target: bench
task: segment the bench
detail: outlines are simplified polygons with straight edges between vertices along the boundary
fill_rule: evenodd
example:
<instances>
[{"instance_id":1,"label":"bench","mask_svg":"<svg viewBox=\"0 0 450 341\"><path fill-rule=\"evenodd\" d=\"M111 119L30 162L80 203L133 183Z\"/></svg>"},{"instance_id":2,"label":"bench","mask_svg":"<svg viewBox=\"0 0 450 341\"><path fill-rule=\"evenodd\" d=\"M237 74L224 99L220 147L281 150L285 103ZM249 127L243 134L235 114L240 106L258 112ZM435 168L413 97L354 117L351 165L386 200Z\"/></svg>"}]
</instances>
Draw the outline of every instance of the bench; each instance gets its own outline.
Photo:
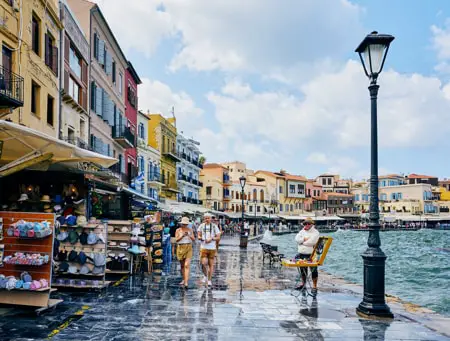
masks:
<instances>
[{"instance_id":1,"label":"bench","mask_svg":"<svg viewBox=\"0 0 450 341\"><path fill-rule=\"evenodd\" d=\"M269 258L270 265L272 265L272 263L277 262L281 263L281 261L284 257L284 254L282 254L278 252L278 248L277 246L273 246L269 244L264 243L260 243L261 246L263 251L263 265L265 261L266 256L267 257Z\"/></svg>"}]
</instances>

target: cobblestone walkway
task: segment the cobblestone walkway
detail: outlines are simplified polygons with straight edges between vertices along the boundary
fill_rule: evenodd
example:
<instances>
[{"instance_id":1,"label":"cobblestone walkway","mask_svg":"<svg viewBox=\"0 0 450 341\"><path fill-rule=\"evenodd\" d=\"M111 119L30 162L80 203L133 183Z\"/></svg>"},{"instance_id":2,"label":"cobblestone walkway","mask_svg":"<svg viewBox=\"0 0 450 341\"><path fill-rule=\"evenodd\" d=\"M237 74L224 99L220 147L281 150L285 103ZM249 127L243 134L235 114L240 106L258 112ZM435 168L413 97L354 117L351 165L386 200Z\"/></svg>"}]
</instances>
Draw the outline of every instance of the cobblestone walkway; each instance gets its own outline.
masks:
<instances>
[{"instance_id":1,"label":"cobblestone walkway","mask_svg":"<svg viewBox=\"0 0 450 341\"><path fill-rule=\"evenodd\" d=\"M218 258L218 265L214 278L212 291L205 288L200 284L201 275L197 258L193 263L190 289L186 291L179 288L178 264L174 261L163 276L152 278L139 277L123 279L102 293L58 293L65 300L55 310L39 316L14 311L0 317L0 340L103 340L107 341L176 340L344 340L450 340L443 336L406 317L398 316L391 322L378 322L359 319L354 312L361 298L327 287L321 288L317 300L293 297L289 289L295 277L295 272L263 265L258 244L250 245L248 251L241 251L229 242L221 248Z\"/></svg>"}]
</instances>

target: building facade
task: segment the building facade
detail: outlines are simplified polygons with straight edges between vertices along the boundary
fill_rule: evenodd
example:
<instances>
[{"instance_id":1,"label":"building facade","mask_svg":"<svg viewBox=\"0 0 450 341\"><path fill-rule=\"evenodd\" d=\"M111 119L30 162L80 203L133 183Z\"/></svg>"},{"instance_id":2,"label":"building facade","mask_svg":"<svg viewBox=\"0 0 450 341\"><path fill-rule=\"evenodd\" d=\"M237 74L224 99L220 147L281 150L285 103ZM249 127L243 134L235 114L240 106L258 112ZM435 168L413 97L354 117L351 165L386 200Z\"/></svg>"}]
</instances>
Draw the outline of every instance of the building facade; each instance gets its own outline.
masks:
<instances>
[{"instance_id":1,"label":"building facade","mask_svg":"<svg viewBox=\"0 0 450 341\"><path fill-rule=\"evenodd\" d=\"M59 17L59 5L57 0L38 0L34 1L22 0L15 1L1 1L0 7L3 16L0 28L0 35L2 42L2 64L0 72L5 80L5 86L0 91L0 117L42 132L54 137L58 137L60 109L59 105L60 95L59 73L60 47L60 33L63 27Z\"/></svg>"},{"instance_id":2,"label":"building facade","mask_svg":"<svg viewBox=\"0 0 450 341\"><path fill-rule=\"evenodd\" d=\"M326 199L327 203L327 214L337 214L354 213L354 199L352 194L339 193L333 192L324 192L323 195Z\"/></svg>"},{"instance_id":3,"label":"building facade","mask_svg":"<svg viewBox=\"0 0 450 341\"><path fill-rule=\"evenodd\" d=\"M124 133L126 134L130 133L130 139L137 137L138 103L138 85L142 83L138 75L131 62L128 60L125 76L126 92L125 106L126 128L128 130ZM129 165L129 169L127 169L127 175L129 172L133 174L133 168L137 166L137 157L136 142L134 142L133 146L129 146L125 150L125 157L127 165Z\"/></svg>"},{"instance_id":4,"label":"building facade","mask_svg":"<svg viewBox=\"0 0 450 341\"><path fill-rule=\"evenodd\" d=\"M61 123L59 129L59 138L70 143L86 149L89 147L89 110L88 106L89 100L89 44L81 28L67 4L62 3L61 10L61 16L64 27L63 34L64 38L62 44L63 58L61 58L61 84L63 84L62 92L61 113Z\"/></svg>"},{"instance_id":5,"label":"building facade","mask_svg":"<svg viewBox=\"0 0 450 341\"><path fill-rule=\"evenodd\" d=\"M228 169L217 163L205 163L200 173L200 180L203 184L203 187L201 188L199 193L203 206L211 210L222 211L229 211L230 195L227 195L224 201L225 196L224 193L231 193L231 188L232 184Z\"/></svg>"},{"instance_id":6,"label":"building facade","mask_svg":"<svg viewBox=\"0 0 450 341\"><path fill-rule=\"evenodd\" d=\"M110 169L119 177L122 182L131 182L127 174L128 165L125 156L125 149L135 147L135 137L132 133L125 117L125 73L128 66L127 60L98 5L84 0L67 0L69 6L76 15L78 21L89 39L91 48L90 79L90 147L96 152L116 158L120 161Z\"/></svg>"},{"instance_id":7,"label":"building facade","mask_svg":"<svg viewBox=\"0 0 450 341\"><path fill-rule=\"evenodd\" d=\"M149 145L148 140L149 135L148 130L150 117L141 111L139 110L137 120L137 151L138 181L136 181L136 189L142 193L146 194L147 196L158 201L161 189L164 184L161 177L161 155L159 150Z\"/></svg>"},{"instance_id":8,"label":"building facade","mask_svg":"<svg viewBox=\"0 0 450 341\"><path fill-rule=\"evenodd\" d=\"M308 179L306 183L306 193L305 206L305 210L310 212L315 210L313 204L313 200L321 197L323 192L322 190L322 186L314 180L312 179Z\"/></svg>"},{"instance_id":9,"label":"building facade","mask_svg":"<svg viewBox=\"0 0 450 341\"><path fill-rule=\"evenodd\" d=\"M187 138L180 134L177 134L177 153L181 160L181 161L177 163L177 175L178 189L180 192L178 196L178 200L184 202L195 204L200 204L200 198L199 191L203 184L200 180L200 169L203 167L200 162L200 156L199 143L193 139Z\"/></svg>"},{"instance_id":10,"label":"building facade","mask_svg":"<svg viewBox=\"0 0 450 341\"><path fill-rule=\"evenodd\" d=\"M177 133L175 118L166 118L159 114L149 114L148 131L148 145L153 148L159 151L161 155L161 179L164 185L160 194L161 197L170 200L177 201L179 192L176 177L176 164L182 160L178 157L176 149Z\"/></svg>"}]
</instances>

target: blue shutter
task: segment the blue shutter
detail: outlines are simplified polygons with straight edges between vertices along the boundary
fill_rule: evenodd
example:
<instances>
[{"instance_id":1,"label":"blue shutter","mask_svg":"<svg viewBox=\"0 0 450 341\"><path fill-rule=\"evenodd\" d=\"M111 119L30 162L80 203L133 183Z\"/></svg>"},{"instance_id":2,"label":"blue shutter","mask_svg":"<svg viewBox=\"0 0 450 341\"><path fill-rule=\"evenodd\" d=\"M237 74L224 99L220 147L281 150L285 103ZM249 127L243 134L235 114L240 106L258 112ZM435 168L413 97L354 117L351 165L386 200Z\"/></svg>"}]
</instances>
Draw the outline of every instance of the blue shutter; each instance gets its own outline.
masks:
<instances>
[{"instance_id":1,"label":"blue shutter","mask_svg":"<svg viewBox=\"0 0 450 341\"><path fill-rule=\"evenodd\" d=\"M103 116L102 104L103 100L103 89L100 87L96 87L96 106L95 110L97 115L101 117Z\"/></svg>"},{"instance_id":2,"label":"blue shutter","mask_svg":"<svg viewBox=\"0 0 450 341\"><path fill-rule=\"evenodd\" d=\"M98 57L97 59L100 64L103 65L104 65L105 55L105 43L104 41L99 39L98 44L98 54L97 52Z\"/></svg>"},{"instance_id":3,"label":"blue shutter","mask_svg":"<svg viewBox=\"0 0 450 341\"><path fill-rule=\"evenodd\" d=\"M107 70L105 70L108 75L111 75L112 73L112 56L107 51L105 54L105 59L106 63L105 68Z\"/></svg>"}]
</instances>

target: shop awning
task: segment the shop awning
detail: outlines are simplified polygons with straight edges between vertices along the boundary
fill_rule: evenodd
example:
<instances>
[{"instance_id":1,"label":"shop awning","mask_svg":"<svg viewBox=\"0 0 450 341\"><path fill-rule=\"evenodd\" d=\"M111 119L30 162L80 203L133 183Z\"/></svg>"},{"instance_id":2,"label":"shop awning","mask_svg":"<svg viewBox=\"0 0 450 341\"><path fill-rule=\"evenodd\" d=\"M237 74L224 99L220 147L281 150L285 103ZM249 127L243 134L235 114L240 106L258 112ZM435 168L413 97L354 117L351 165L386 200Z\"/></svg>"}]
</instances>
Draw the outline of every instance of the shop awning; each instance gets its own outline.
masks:
<instances>
[{"instance_id":1,"label":"shop awning","mask_svg":"<svg viewBox=\"0 0 450 341\"><path fill-rule=\"evenodd\" d=\"M344 219L337 216L320 216L311 218L315 221L331 221L344 220Z\"/></svg>"},{"instance_id":2,"label":"shop awning","mask_svg":"<svg viewBox=\"0 0 450 341\"><path fill-rule=\"evenodd\" d=\"M133 189L128 187L121 187L120 190L135 197L142 199L142 200L154 203L158 203L158 201L154 199L149 197L144 194Z\"/></svg>"},{"instance_id":3,"label":"shop awning","mask_svg":"<svg viewBox=\"0 0 450 341\"><path fill-rule=\"evenodd\" d=\"M89 162L107 168L117 163L119 160L83 149L76 146L35 130L10 122L4 121L0 121L0 161L2 165L0 168L0 176L4 176L38 164L43 162L47 162L51 164L69 162Z\"/></svg>"}]
</instances>

